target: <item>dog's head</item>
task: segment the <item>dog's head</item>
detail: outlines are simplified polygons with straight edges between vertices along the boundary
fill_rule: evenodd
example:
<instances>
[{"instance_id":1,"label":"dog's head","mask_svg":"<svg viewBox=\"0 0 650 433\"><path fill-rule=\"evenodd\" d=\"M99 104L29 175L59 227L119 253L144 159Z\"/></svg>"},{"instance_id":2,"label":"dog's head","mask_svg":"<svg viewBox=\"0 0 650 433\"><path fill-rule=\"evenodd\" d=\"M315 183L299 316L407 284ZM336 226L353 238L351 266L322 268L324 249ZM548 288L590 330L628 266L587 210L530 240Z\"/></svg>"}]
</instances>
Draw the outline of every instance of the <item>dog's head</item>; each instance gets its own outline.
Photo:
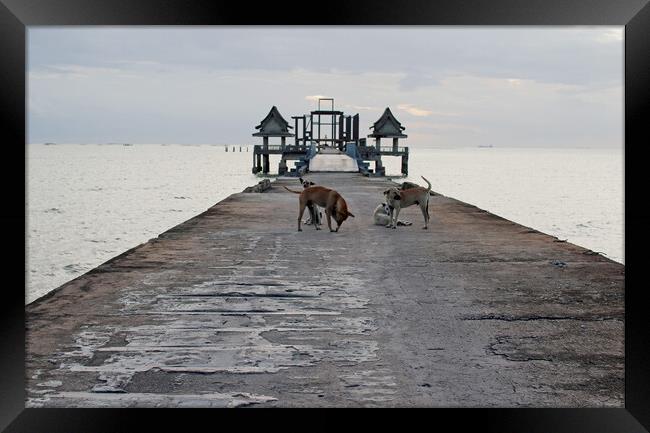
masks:
<instances>
[{"instance_id":1,"label":"dog's head","mask_svg":"<svg viewBox=\"0 0 650 433\"><path fill-rule=\"evenodd\" d=\"M397 190L399 189L393 187L386 190L383 193L386 198L386 201L389 206L395 207L395 202L397 202L401 200L400 190Z\"/></svg>"},{"instance_id":2,"label":"dog's head","mask_svg":"<svg viewBox=\"0 0 650 433\"><path fill-rule=\"evenodd\" d=\"M334 207L332 216L335 220L339 226L349 217L355 217L347 208L346 202L340 198Z\"/></svg>"},{"instance_id":3,"label":"dog's head","mask_svg":"<svg viewBox=\"0 0 650 433\"><path fill-rule=\"evenodd\" d=\"M311 186L315 185L315 183L311 181L305 180L300 177L299 179L304 188L307 188Z\"/></svg>"}]
</instances>

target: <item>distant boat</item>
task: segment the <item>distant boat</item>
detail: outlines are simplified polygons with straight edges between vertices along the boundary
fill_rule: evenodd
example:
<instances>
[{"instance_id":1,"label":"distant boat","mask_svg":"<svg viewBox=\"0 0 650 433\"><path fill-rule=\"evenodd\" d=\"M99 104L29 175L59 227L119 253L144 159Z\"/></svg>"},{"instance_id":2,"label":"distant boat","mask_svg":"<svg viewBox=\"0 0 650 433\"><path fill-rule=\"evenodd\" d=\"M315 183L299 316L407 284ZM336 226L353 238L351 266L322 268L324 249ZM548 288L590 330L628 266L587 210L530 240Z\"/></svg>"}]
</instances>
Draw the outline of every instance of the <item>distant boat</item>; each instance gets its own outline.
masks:
<instances>
[{"instance_id":1,"label":"distant boat","mask_svg":"<svg viewBox=\"0 0 650 433\"><path fill-rule=\"evenodd\" d=\"M57 143L49 142L47 142L43 144L47 145L54 145Z\"/></svg>"},{"instance_id":2,"label":"distant boat","mask_svg":"<svg viewBox=\"0 0 650 433\"><path fill-rule=\"evenodd\" d=\"M128 143L123 143L124 146L132 146L132 144Z\"/></svg>"},{"instance_id":3,"label":"distant boat","mask_svg":"<svg viewBox=\"0 0 650 433\"><path fill-rule=\"evenodd\" d=\"M490 148L494 147L494 146L490 144L488 145L478 145L479 148Z\"/></svg>"}]
</instances>

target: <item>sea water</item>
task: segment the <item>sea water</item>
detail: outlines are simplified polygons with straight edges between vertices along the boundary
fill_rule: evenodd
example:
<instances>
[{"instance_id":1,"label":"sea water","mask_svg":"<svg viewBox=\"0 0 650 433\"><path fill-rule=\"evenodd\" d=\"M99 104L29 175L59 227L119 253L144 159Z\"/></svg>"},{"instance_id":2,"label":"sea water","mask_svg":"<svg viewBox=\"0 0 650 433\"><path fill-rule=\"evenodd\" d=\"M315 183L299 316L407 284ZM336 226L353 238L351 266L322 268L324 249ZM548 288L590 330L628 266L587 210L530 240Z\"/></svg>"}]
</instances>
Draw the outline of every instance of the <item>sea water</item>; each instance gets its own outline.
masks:
<instances>
[{"instance_id":1,"label":"sea water","mask_svg":"<svg viewBox=\"0 0 650 433\"><path fill-rule=\"evenodd\" d=\"M150 239L200 213L226 197L258 182L260 178L251 174L252 146L230 146L226 153L224 145L124 144L28 144L27 149L26 200L27 212L27 270L26 302L30 302L115 256ZM421 175L431 181L434 191L474 205L508 219L604 254L611 259L623 263L623 149L508 149L489 148L429 149L411 148L408 180L424 185ZM400 158L385 158L386 173L400 175ZM277 161L272 159L272 170L277 170Z\"/></svg>"}]
</instances>

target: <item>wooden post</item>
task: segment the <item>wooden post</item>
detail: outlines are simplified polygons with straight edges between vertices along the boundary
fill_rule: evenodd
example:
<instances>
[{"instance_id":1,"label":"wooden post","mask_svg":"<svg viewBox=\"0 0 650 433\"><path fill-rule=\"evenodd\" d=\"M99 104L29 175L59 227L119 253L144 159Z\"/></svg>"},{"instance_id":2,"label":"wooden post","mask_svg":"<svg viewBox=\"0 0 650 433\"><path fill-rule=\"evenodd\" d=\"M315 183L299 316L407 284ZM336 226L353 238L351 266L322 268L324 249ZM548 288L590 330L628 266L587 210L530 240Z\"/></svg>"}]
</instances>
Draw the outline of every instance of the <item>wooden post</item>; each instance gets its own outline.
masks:
<instances>
[{"instance_id":1,"label":"wooden post","mask_svg":"<svg viewBox=\"0 0 650 433\"><path fill-rule=\"evenodd\" d=\"M381 142L381 137L376 137L375 140L375 145L377 153L380 154L381 148L380 144Z\"/></svg>"},{"instance_id":2,"label":"wooden post","mask_svg":"<svg viewBox=\"0 0 650 433\"><path fill-rule=\"evenodd\" d=\"M294 120L295 121L294 126L295 135L294 138L294 143L297 147L299 143L298 138L299 140L298 125L298 117L295 117Z\"/></svg>"},{"instance_id":3,"label":"wooden post","mask_svg":"<svg viewBox=\"0 0 650 433\"><path fill-rule=\"evenodd\" d=\"M286 137L282 136L284 137L281 137L281 150L284 151L286 143Z\"/></svg>"},{"instance_id":4,"label":"wooden post","mask_svg":"<svg viewBox=\"0 0 650 433\"><path fill-rule=\"evenodd\" d=\"M408 153L406 153L402 155L401 171L403 173L401 174L408 175Z\"/></svg>"},{"instance_id":5,"label":"wooden post","mask_svg":"<svg viewBox=\"0 0 650 433\"><path fill-rule=\"evenodd\" d=\"M264 154L263 157L263 162L262 171L264 174L268 174L270 170L270 167L269 154Z\"/></svg>"},{"instance_id":6,"label":"wooden post","mask_svg":"<svg viewBox=\"0 0 650 433\"><path fill-rule=\"evenodd\" d=\"M261 171L261 155L258 153L253 152L253 174L255 174Z\"/></svg>"},{"instance_id":7,"label":"wooden post","mask_svg":"<svg viewBox=\"0 0 650 433\"><path fill-rule=\"evenodd\" d=\"M393 152L396 153L398 152L398 139L399 138L395 137L393 139Z\"/></svg>"},{"instance_id":8,"label":"wooden post","mask_svg":"<svg viewBox=\"0 0 650 433\"><path fill-rule=\"evenodd\" d=\"M344 139L347 141L351 141L351 116L346 116L345 119L345 128Z\"/></svg>"}]
</instances>

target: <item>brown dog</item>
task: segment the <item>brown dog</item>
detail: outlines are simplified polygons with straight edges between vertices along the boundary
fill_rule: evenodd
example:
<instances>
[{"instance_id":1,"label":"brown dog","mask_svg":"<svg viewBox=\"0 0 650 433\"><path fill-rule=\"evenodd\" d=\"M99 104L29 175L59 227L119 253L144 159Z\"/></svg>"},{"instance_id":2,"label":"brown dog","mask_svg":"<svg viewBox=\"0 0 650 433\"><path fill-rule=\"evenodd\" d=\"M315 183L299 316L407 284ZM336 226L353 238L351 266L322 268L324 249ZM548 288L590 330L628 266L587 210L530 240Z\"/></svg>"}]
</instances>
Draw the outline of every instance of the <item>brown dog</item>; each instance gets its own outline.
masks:
<instances>
[{"instance_id":1,"label":"brown dog","mask_svg":"<svg viewBox=\"0 0 650 433\"><path fill-rule=\"evenodd\" d=\"M316 205L324 208L327 219L328 228L331 232L338 231L342 223L349 217L354 217L354 215L348 211L346 202L343 198L337 191L320 186L313 186L303 189L303 191L295 191L290 189L285 186L284 188L289 191L300 195L299 200L298 231L302 231L301 226L301 220L306 207L312 205ZM331 221L332 216L338 224L336 230L332 230ZM314 225L317 230L321 230L318 225Z\"/></svg>"}]
</instances>

